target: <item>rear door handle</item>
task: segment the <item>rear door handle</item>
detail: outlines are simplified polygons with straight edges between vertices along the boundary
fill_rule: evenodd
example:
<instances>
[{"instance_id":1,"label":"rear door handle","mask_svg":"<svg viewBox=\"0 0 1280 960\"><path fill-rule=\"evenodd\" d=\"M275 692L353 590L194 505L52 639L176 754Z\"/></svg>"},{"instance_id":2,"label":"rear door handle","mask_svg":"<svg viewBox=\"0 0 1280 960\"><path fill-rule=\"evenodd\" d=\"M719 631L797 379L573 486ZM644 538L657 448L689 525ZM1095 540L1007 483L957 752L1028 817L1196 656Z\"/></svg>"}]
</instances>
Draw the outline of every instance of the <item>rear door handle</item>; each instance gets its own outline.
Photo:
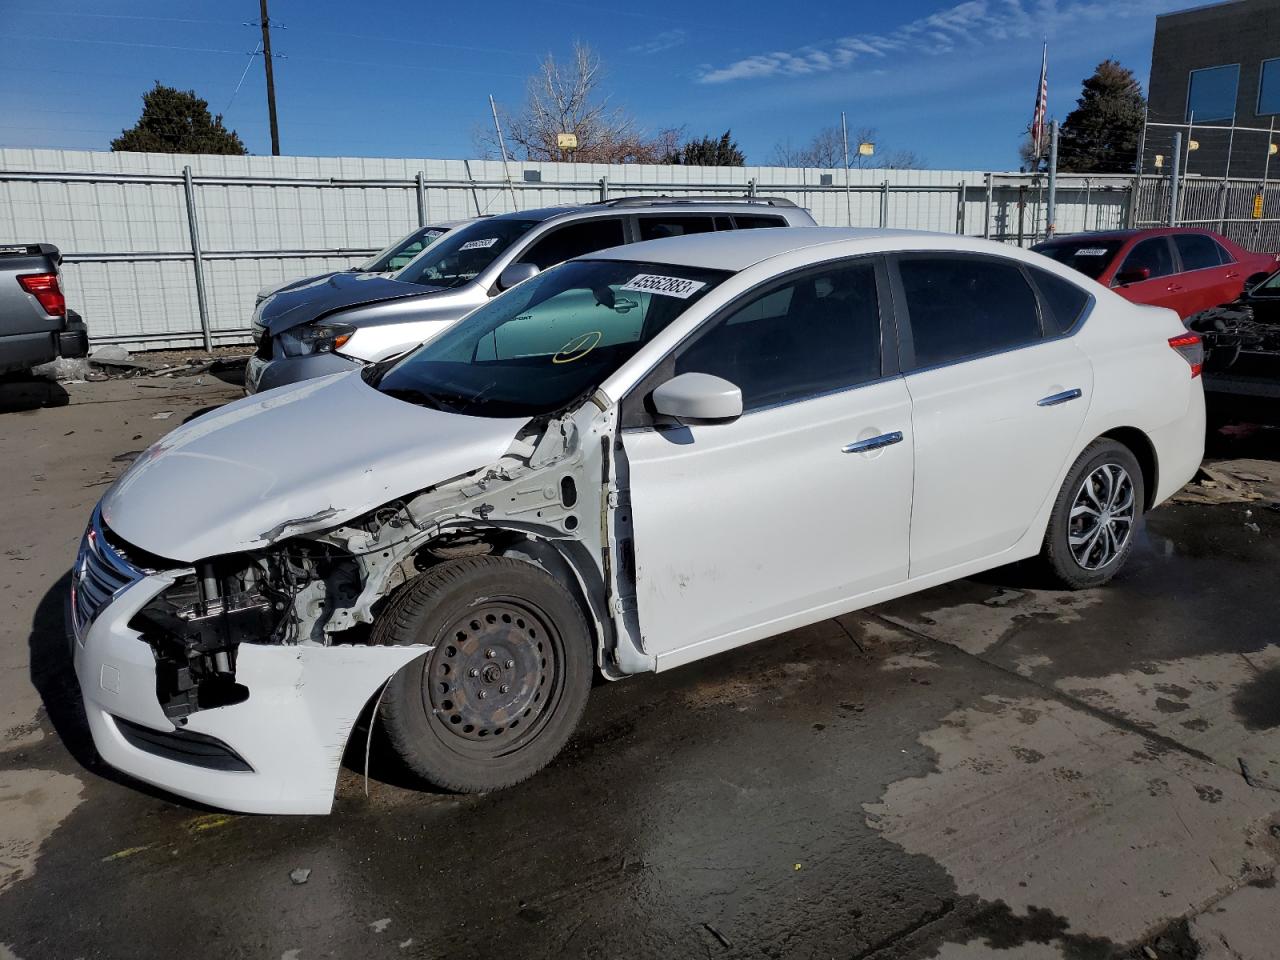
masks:
<instances>
[{"instance_id":1,"label":"rear door handle","mask_svg":"<svg viewBox=\"0 0 1280 960\"><path fill-rule=\"evenodd\" d=\"M1226 279L1235 279L1240 276L1239 272L1231 271L1226 274Z\"/></svg>"},{"instance_id":2,"label":"rear door handle","mask_svg":"<svg viewBox=\"0 0 1280 960\"><path fill-rule=\"evenodd\" d=\"M1047 396L1036 402L1038 406L1045 407L1057 405L1078 399L1082 396L1082 390L1078 388L1075 388Z\"/></svg>"},{"instance_id":3,"label":"rear door handle","mask_svg":"<svg viewBox=\"0 0 1280 960\"><path fill-rule=\"evenodd\" d=\"M1166 289L1171 292L1176 292L1181 291L1185 288L1179 284L1169 284Z\"/></svg>"},{"instance_id":4,"label":"rear door handle","mask_svg":"<svg viewBox=\"0 0 1280 960\"><path fill-rule=\"evenodd\" d=\"M904 438L902 431L895 431L848 444L842 448L844 453L852 453L867 452L889 446L901 442Z\"/></svg>"}]
</instances>

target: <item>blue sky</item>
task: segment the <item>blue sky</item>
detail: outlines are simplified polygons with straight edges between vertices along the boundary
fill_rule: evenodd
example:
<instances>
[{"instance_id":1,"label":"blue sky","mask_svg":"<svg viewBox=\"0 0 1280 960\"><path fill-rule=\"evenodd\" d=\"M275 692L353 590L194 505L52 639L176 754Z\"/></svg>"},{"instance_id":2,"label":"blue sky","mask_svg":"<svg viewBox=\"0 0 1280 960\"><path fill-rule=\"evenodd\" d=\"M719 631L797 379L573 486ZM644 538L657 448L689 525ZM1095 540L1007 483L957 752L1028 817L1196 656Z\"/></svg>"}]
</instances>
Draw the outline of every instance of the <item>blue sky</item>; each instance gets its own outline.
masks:
<instances>
[{"instance_id":1,"label":"blue sky","mask_svg":"<svg viewBox=\"0 0 1280 960\"><path fill-rule=\"evenodd\" d=\"M271 0L277 88L282 150L286 154L449 158L471 155L474 128L489 122L487 94L513 110L523 101L525 79L546 53L567 54L575 38L595 47L606 65L608 93L649 131L683 124L692 135L731 129L752 163L766 163L778 141L800 142L847 111L851 127L876 127L881 149L910 149L938 169L1017 169L1017 142L1032 112L1042 36L1049 36L1049 112L1061 120L1074 105L1081 81L1102 58L1115 57L1147 82L1155 14L1191 5L1185 0L900 0L896 3L738 0L730 4L553 0L491 0L484 4L365 4L318 0ZM251 153L270 153L261 57L249 57L259 41L257 0L212 2L0 0L0 145L107 149L110 139L137 119L141 93L155 81L196 91L240 133Z\"/></svg>"}]
</instances>

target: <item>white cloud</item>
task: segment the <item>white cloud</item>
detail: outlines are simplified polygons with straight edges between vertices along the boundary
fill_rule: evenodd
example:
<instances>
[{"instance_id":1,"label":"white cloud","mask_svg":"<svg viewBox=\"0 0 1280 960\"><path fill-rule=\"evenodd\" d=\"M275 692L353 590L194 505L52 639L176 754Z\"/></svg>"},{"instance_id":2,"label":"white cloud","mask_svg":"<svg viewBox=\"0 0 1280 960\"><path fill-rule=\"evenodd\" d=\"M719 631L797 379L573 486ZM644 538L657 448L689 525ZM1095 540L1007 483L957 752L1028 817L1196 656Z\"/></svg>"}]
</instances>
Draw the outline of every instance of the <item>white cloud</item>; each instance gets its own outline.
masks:
<instances>
[{"instance_id":1,"label":"white cloud","mask_svg":"<svg viewBox=\"0 0 1280 960\"><path fill-rule=\"evenodd\" d=\"M651 55L683 45L687 39L686 31L681 28L661 32L648 40L628 48L628 52L643 55Z\"/></svg>"},{"instance_id":2,"label":"white cloud","mask_svg":"<svg viewBox=\"0 0 1280 960\"><path fill-rule=\"evenodd\" d=\"M966 47L978 53L996 42L1037 38L1043 34L1051 35L1059 28L1079 30L1086 24L1149 16L1185 5L1181 0L992 0L965 0L955 5L881 33L857 34L788 51L774 51L755 54L720 67L703 67L697 78L700 83L715 84L771 77L798 77L841 70L861 59L911 55L929 57L949 54Z\"/></svg>"}]
</instances>

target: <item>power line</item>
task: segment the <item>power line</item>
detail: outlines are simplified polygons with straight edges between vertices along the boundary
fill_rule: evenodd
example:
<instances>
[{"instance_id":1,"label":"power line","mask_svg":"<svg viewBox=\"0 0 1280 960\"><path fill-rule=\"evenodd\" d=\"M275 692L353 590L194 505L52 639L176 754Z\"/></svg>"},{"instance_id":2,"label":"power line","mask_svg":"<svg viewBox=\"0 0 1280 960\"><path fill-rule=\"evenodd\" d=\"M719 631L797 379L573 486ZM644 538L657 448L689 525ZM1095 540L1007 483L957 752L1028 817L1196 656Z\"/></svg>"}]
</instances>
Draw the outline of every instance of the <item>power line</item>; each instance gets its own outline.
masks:
<instances>
[{"instance_id":1,"label":"power line","mask_svg":"<svg viewBox=\"0 0 1280 960\"><path fill-rule=\"evenodd\" d=\"M242 86L249 70L253 63L253 59L262 49L261 41L249 56L244 69L239 80L224 109L223 114L227 114L235 98Z\"/></svg>"},{"instance_id":2,"label":"power line","mask_svg":"<svg viewBox=\"0 0 1280 960\"><path fill-rule=\"evenodd\" d=\"M192 52L223 54L242 56L243 50L233 50L209 48L199 48L183 46L147 43L132 41L121 41L13 34L0 34L0 38L7 39L47 41L61 43L75 43L156 49L162 49Z\"/></svg>"}]
</instances>

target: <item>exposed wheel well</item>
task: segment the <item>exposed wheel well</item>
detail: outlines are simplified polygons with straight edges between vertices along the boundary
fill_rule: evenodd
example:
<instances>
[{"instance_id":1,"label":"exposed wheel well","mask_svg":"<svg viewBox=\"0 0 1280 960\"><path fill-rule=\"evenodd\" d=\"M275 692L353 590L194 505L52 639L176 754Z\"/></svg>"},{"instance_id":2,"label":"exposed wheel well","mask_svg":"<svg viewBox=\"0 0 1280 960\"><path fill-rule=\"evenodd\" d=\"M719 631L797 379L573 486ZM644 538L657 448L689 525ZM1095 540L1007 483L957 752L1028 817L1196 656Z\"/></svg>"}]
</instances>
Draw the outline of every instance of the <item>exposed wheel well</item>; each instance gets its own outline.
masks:
<instances>
[{"instance_id":1,"label":"exposed wheel well","mask_svg":"<svg viewBox=\"0 0 1280 960\"><path fill-rule=\"evenodd\" d=\"M1155 450L1150 440L1145 433L1135 427L1118 427L1106 432L1102 436L1115 440L1128 448L1137 460L1142 471L1144 498L1143 511L1147 511L1154 505L1158 480L1158 463Z\"/></svg>"}]
</instances>

